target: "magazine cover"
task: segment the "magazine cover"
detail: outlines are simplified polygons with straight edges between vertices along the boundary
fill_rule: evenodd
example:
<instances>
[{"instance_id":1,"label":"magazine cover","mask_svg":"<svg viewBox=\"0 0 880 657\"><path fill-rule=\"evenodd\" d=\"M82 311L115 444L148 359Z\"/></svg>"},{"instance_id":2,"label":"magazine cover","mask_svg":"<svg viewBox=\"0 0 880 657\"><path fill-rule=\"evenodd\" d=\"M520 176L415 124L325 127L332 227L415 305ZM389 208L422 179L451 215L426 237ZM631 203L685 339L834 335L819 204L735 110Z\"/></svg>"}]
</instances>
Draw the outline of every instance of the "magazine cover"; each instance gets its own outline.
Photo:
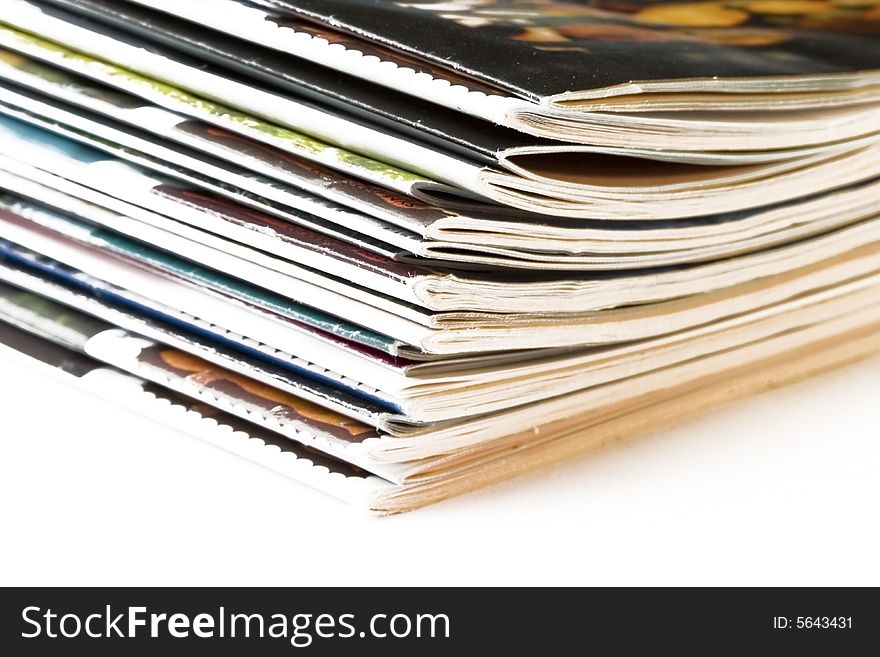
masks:
<instances>
[{"instance_id":1,"label":"magazine cover","mask_svg":"<svg viewBox=\"0 0 880 657\"><path fill-rule=\"evenodd\" d=\"M307 400L219 367L185 352L147 340L37 295L0 284L0 320L87 355L97 360L222 409L306 445L321 445L324 449L345 459L358 461L356 445L380 437L375 429ZM397 478L394 468L361 463L368 469L389 479Z\"/></svg>"},{"instance_id":2,"label":"magazine cover","mask_svg":"<svg viewBox=\"0 0 880 657\"><path fill-rule=\"evenodd\" d=\"M399 339L427 353L451 355L480 352L516 349L608 344L660 335L739 313L744 304L762 306L795 296L832 280L866 273L875 270L876 222L868 222L818 239L819 250L791 248L789 262L795 269L710 292L655 303L618 307L619 296L611 307L591 313L558 314L554 313L508 314L500 326L497 313L439 313L434 327L387 316L371 329ZM129 239L101 232L51 211L29 211L27 217L5 211L0 218L5 235L25 246L104 279L115 280L154 300L162 289L180 302L185 298L198 315L238 333L251 336L288 353L297 351L295 344L305 338L290 321L303 321L304 311L288 300L206 268L180 260ZM361 326L372 326L369 316L358 317ZM630 293L641 296L643 288L637 285ZM628 288L616 285L616 289L618 296Z\"/></svg>"},{"instance_id":3,"label":"magazine cover","mask_svg":"<svg viewBox=\"0 0 880 657\"><path fill-rule=\"evenodd\" d=\"M158 422L208 442L352 504L368 510L377 494L395 489L394 485L357 467L233 416L205 403L107 366L73 347L62 344L66 315L59 318L62 336L47 336L9 324L4 316L0 321L0 351L6 359L13 355L16 361L31 365L38 363L43 368L63 378L76 380L79 385L97 395ZM52 323L51 310L43 306L43 325ZM5 301L9 291L0 288L0 300ZM28 305L39 305L39 300L29 299Z\"/></svg>"},{"instance_id":4,"label":"magazine cover","mask_svg":"<svg viewBox=\"0 0 880 657\"><path fill-rule=\"evenodd\" d=\"M803 143L794 149L718 152L601 147L594 141L576 149L561 144L558 140L536 139L490 123L480 122L461 112L452 111L396 89L391 90L316 64L307 59L292 59L263 46L256 38L248 42L239 37L257 22L249 19L230 35L145 9L106 0L56 0L56 2L199 57L208 59L260 82L333 108L343 114L355 114L419 139L430 139L437 150L467 149L466 155L478 161L482 156L490 166L497 160L522 160L542 153L587 152L636 155L648 159L674 159L706 163L734 162L743 164L792 157L802 153ZM496 24L507 18L511 24L528 25L529 18L538 22L540 10L537 4L522 3L519 12L511 7L488 5L483 14ZM558 21L573 10L573 5L554 6L546 10ZM432 25L431 15L413 12L410 18L412 25ZM871 97L869 91L849 99L854 105ZM193 15L200 7L191 5L179 11ZM498 33L485 36L487 43L498 41ZM585 45L581 51L571 50L601 57ZM595 32L608 26L610 22L596 23ZM365 5L355 6L354 12L369 11ZM268 17L262 23L263 29L273 23ZM437 10L449 18L453 13L444 13L444 6ZM690 11L687 7L676 6L679 11ZM601 9L593 8L592 15L597 15ZM582 74L584 66L580 63L577 67ZM250 7L251 19L256 11Z\"/></svg>"},{"instance_id":5,"label":"magazine cover","mask_svg":"<svg viewBox=\"0 0 880 657\"><path fill-rule=\"evenodd\" d=\"M135 0L139 3L373 82L529 132L573 139L579 123L600 122L599 112L718 111L818 108L876 101L880 57L872 43L878 29L875 2L837 3L833 12L824 6L793 3L677 2L639 1L591 3L537 0L399 1L221 0L208 12L204 0L182 4L166 0ZM69 0L58 4L93 8L101 3Z\"/></svg>"},{"instance_id":6,"label":"magazine cover","mask_svg":"<svg viewBox=\"0 0 880 657\"><path fill-rule=\"evenodd\" d=\"M292 222L400 261L467 263L516 267L566 269L620 267L651 267L717 258L755 250L847 223L873 212L875 193L874 185L857 185L825 197L818 195L753 211L712 216L686 222L583 222L576 227L534 218L476 218L438 210L432 220L418 202L393 201L386 192L375 197L383 201L368 208L375 215L386 215L389 207L418 214L420 221L411 222L396 213L391 220L409 225L425 237L338 205L334 207L314 197L301 204L303 192L291 194L292 188L281 190L277 181L259 180L255 174L236 175L232 163L213 164L195 154L162 144L154 137L134 135L131 126L108 127L108 117L90 118L80 110L65 109L55 101L0 86L0 112L100 149L150 170L156 171L285 221ZM45 87L44 82L64 82L50 89L56 94L76 89L78 100L93 104L111 91L72 80L68 74L16 58L14 68L4 69L16 78ZM222 182L156 158L167 158L227 180ZM292 202L331 218L334 224L289 207ZM287 202L285 207L247 191L256 190ZM364 231L389 242L385 245L356 231ZM147 149L151 156L134 149ZM104 110L112 114L114 104ZM30 109L49 117L36 116Z\"/></svg>"},{"instance_id":7,"label":"magazine cover","mask_svg":"<svg viewBox=\"0 0 880 657\"><path fill-rule=\"evenodd\" d=\"M323 377L304 375L308 361L268 348L264 345L183 314L172 315L170 309L141 303L141 299L16 245L4 243L0 252L0 278L7 284L31 292L125 330L148 338L237 374L247 376L263 384L321 405L337 413L376 427L380 427L387 417L397 415L390 405L347 390L335 380L328 378L326 369Z\"/></svg>"},{"instance_id":8,"label":"magazine cover","mask_svg":"<svg viewBox=\"0 0 880 657\"><path fill-rule=\"evenodd\" d=\"M645 403L651 409L658 398L672 399L682 396L696 405L718 403L717 384L720 372L739 371L746 386L767 386L767 377L744 374L758 362L765 373L768 367L783 367L780 375L798 377L805 371L857 356L866 349L877 348L876 324L880 316L875 303L850 316L843 316L829 323L783 334L693 363L685 363L678 369L663 370L644 379L656 378L679 382L674 386L656 388L646 381L647 387L634 390L632 384L603 387L523 410L514 409L500 415L445 427L441 425L405 440L389 437L359 443L370 451L363 455L379 463L408 463L403 475L404 486L383 500L374 500L374 508L388 512L401 511L484 485L536 459L557 458L601 445L610 435L603 430L602 422L614 417L613 409L621 405L630 409L625 422L638 424L644 419L638 411ZM547 421L540 432L512 430L525 414L534 412L538 407ZM843 349L827 345L828 335L839 334L842 329L853 341ZM559 441L574 429L592 425L598 428L576 441ZM782 353L795 359L793 368L782 358L778 364L769 354ZM51 324L51 313L36 312L38 323ZM806 351L815 354L812 360L797 359ZM723 385L731 393L731 376L726 376ZM619 430L613 419L605 430ZM28 313L27 305L11 304ZM648 412L648 418L656 418L655 414ZM522 442L531 434L525 446Z\"/></svg>"},{"instance_id":9,"label":"magazine cover","mask_svg":"<svg viewBox=\"0 0 880 657\"><path fill-rule=\"evenodd\" d=\"M492 312L520 313L519 320L565 322L565 318L551 313L585 313L661 301L744 285L757 275L770 276L790 268L806 267L873 241L876 224L871 219L814 239L813 248L804 252L801 244L765 251L741 260L724 260L694 268L672 268L664 270L593 272L576 277L540 278L502 274L466 276L412 269L407 277L401 275L405 270L395 264L397 282L407 286L396 292L387 285L380 287L363 275L358 275L365 285L405 298L404 291L418 304L444 313L413 312L410 308L379 298L372 300L369 294L343 282L345 268L339 268L340 256L355 257L355 266L365 273L375 270L376 258L364 252L359 256L348 246L335 257L325 259L321 252L327 242L318 238L319 249L308 252L331 264L326 275L318 275L281 261L259 258L240 247L227 249L224 242L210 239L210 234L192 233L161 217L147 219L148 227L121 214L103 212L88 204L78 205L66 195L16 182L14 175L6 184L59 209L78 207L78 216L113 231L93 231L86 237L72 224L19 204L19 211L39 218L89 244L205 285L217 293L234 296L249 304L256 302L270 312L285 312L286 303L211 272L237 270L242 278L259 283L265 289L318 306L320 297L326 309L336 308L340 317L347 308L364 307L359 298L369 301L374 324L360 311L361 321L374 330L400 338L399 328L414 322L425 326L476 323L480 312L488 323ZM259 217L216 202L205 202L205 195L176 193L180 202L172 208L186 212L177 218L198 224L224 218L234 228ZM191 241L190 257L211 269L174 260L116 236L121 234L172 252L183 238ZM156 185L157 200L167 200L173 187L142 177L136 181L132 193L137 197L141 184ZM328 291L309 293L311 282L340 294L335 306ZM534 296L546 289L546 296L540 301L544 314L534 312ZM505 305L507 298L515 299L517 305ZM473 313L468 318L460 314L467 309ZM206 219L193 219L193 210ZM86 184L100 186L98 178ZM389 283L396 279L386 272Z\"/></svg>"},{"instance_id":10,"label":"magazine cover","mask_svg":"<svg viewBox=\"0 0 880 657\"><path fill-rule=\"evenodd\" d=\"M2 92L4 101L32 115L39 115L69 128L70 137L87 130L94 138L89 143L124 157L140 152L144 154L137 162L147 162L165 172L180 175L179 166L215 180L214 187L222 193L226 185L234 185L236 196L277 213L283 208L297 209L302 212L288 210L279 215L291 221L321 226L326 233L342 226L356 233L377 236L392 244L413 245L412 232L421 234L427 226L451 213L325 167L274 147L170 111L131 95L8 50L0 52L0 76L4 81Z\"/></svg>"},{"instance_id":11,"label":"magazine cover","mask_svg":"<svg viewBox=\"0 0 880 657\"><path fill-rule=\"evenodd\" d=\"M863 277L829 290L819 290L755 312L659 338L597 349L499 356L495 358L477 357L422 363L384 360L384 370L358 359L335 359L336 367L344 376L314 368L301 357L253 349L253 342L224 334L223 342L257 356L261 361L237 354L163 324L139 318L132 310L113 306L15 270L0 273L9 282L78 309L222 367L333 408L394 433L389 423L418 425L433 424L502 409L616 381L622 381L641 372L676 365L693 357L695 353L708 354L739 346L744 342L763 340L781 332L801 329L823 318L830 319L857 311L871 294L876 275ZM344 382L356 379L368 382L393 396L396 418L363 395L363 387L347 388ZM193 320L188 323L178 319L179 327L217 339ZM18 250L11 253L31 265L35 260ZM43 262L43 270L59 271L60 266ZM82 273L67 273L65 279L83 279ZM314 359L319 353L311 349L309 356ZM129 356L131 349L122 349L121 354Z\"/></svg>"},{"instance_id":12,"label":"magazine cover","mask_svg":"<svg viewBox=\"0 0 880 657\"><path fill-rule=\"evenodd\" d=\"M281 147L308 158L410 195L451 195L457 190L532 212L577 217L619 218L625 215L623 200L642 202L647 214L635 218L664 218L700 215L688 204L689 194L697 190L712 197L720 211L734 211L756 206L760 201L783 201L796 197L798 185L812 178L813 184L829 185L828 174L836 172L841 183L863 165L856 150L845 164L830 168L828 154L743 167L705 166L672 162L659 163L626 157L573 152L565 157L537 152L498 161L499 169L486 168L326 110L234 79L227 74L151 43L138 44L136 39L74 15L15 0L19 8L11 16L18 27L48 36L55 41L104 60L86 60L80 52L60 57L56 46L6 28L0 35L6 45L146 97L157 103ZM833 142L860 137L875 131L872 110L856 104L839 117L789 117L789 130L750 135L735 131L711 143L690 127L685 132L698 142L691 150L764 150L798 145ZM682 136L661 126L647 126L644 133L666 135L666 141L653 141L642 146L669 150L688 149ZM107 60L119 62L129 68L112 75ZM237 110L216 104L234 99ZM631 146L631 140L609 145ZM655 174L653 185L643 183ZM639 133L638 126L623 133ZM164 93L173 84L176 93ZM189 96L184 87L201 96ZM258 116L270 122L262 126Z\"/></svg>"}]
</instances>

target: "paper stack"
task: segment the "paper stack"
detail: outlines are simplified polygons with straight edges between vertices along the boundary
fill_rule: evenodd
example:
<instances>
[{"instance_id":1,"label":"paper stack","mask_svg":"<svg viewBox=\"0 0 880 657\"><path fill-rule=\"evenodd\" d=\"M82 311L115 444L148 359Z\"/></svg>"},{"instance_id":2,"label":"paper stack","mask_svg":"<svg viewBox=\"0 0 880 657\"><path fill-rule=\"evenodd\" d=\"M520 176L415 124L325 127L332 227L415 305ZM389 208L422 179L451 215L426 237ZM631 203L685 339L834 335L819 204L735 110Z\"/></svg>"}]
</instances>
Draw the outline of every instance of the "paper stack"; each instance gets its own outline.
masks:
<instances>
[{"instance_id":1,"label":"paper stack","mask_svg":"<svg viewBox=\"0 0 880 657\"><path fill-rule=\"evenodd\" d=\"M401 512L537 468L718 403L874 353L880 342L880 0L722 0L710 2L485 0L438 1L346 0L4 0L0 23L0 337L5 353L45 365L108 397L377 513Z\"/></svg>"}]
</instances>

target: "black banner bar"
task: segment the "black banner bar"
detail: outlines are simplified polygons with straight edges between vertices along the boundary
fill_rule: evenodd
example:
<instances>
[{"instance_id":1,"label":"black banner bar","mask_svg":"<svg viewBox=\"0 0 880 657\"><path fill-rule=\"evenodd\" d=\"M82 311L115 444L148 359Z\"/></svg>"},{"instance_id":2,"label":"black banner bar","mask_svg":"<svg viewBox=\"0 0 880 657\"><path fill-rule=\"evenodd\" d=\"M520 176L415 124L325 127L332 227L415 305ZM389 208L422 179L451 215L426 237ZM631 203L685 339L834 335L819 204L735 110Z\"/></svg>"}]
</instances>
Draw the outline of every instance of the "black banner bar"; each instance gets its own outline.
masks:
<instances>
[{"instance_id":1,"label":"black banner bar","mask_svg":"<svg viewBox=\"0 0 880 657\"><path fill-rule=\"evenodd\" d=\"M131 649L152 649L164 655L191 654L193 650L257 651L261 654L334 654L367 650L369 654L448 654L455 649L491 646L493 653L532 651L569 653L561 648L578 646L578 652L612 649L617 654L651 645L657 650L669 648L713 654L733 649L749 651L798 650L798 654L861 654L863 647L877 646L880 611L876 589L396 589L102 589L84 589L5 589L2 594L2 647L5 655L52 654L63 649L80 649L91 655L120 655Z\"/></svg>"}]
</instances>

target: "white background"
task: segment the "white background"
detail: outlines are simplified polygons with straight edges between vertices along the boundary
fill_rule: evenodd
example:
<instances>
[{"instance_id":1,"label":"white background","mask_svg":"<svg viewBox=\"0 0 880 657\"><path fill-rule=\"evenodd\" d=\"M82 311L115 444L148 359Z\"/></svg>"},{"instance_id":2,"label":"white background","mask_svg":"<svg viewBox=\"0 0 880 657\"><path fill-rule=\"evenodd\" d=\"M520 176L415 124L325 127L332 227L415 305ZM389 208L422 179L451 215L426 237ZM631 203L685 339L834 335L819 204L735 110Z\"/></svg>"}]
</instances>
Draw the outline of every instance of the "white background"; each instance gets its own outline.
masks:
<instances>
[{"instance_id":1,"label":"white background","mask_svg":"<svg viewBox=\"0 0 880 657\"><path fill-rule=\"evenodd\" d=\"M664 429L571 463L403 516L380 519L360 514L338 502L216 448L98 400L44 374L0 362L0 394L2 415L0 585L285 585L382 584L777 585L880 585L880 359L874 359L780 390L729 405L671 429Z\"/></svg>"}]
</instances>

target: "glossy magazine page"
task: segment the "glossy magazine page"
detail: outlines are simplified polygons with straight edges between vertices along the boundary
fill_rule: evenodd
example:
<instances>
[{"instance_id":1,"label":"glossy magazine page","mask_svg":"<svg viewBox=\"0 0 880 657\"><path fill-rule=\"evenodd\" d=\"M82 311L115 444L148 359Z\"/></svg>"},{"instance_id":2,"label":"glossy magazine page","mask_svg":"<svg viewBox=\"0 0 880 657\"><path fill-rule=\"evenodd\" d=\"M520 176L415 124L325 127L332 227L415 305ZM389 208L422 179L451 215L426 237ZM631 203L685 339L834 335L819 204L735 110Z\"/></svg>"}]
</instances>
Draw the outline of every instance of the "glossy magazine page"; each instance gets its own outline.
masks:
<instances>
[{"instance_id":1,"label":"glossy magazine page","mask_svg":"<svg viewBox=\"0 0 880 657\"><path fill-rule=\"evenodd\" d=\"M269 0L268 4L288 8L303 15L350 31L442 63L534 99L571 91L596 90L643 81L668 81L698 78L815 77L817 87L834 85L833 75L880 71L880 57L871 38L879 28L875 3L839 3L840 12L821 14L812 6L791 2L778 5L743 2L668 3L653 0L614 2L553 2L529 0L481 0L462 2L421 2L374 0ZM596 68L584 68L584 54L597 62Z\"/></svg>"},{"instance_id":2,"label":"glossy magazine page","mask_svg":"<svg viewBox=\"0 0 880 657\"><path fill-rule=\"evenodd\" d=\"M150 419L229 451L352 504L368 510L378 492L395 489L393 484L354 466L226 413L208 404L108 366L82 352L63 345L57 341L6 322L3 316L0 320L0 356L37 367L51 375L73 382L97 395ZM0 304L7 297L6 288L0 290ZM102 458L98 453L91 458ZM20 299L22 294L13 292Z\"/></svg>"},{"instance_id":3,"label":"glossy magazine page","mask_svg":"<svg viewBox=\"0 0 880 657\"><path fill-rule=\"evenodd\" d=\"M15 0L17 9L6 19L20 29L45 33L55 42L54 46L8 29L1 34L4 44L143 96L166 107L194 116L368 180L423 199L458 193L512 205L525 211L579 217L621 218L622 210L615 201L622 186L631 186L635 197L655 208L645 219L696 215L674 187L704 188L710 181L717 187L718 208L728 212L753 206L756 194L770 195L770 187L749 184L757 175L769 181L780 180L773 201L785 201L785 191L808 177L825 186L823 169L817 165L822 156L804 158L807 168L800 177L789 173L796 161L756 164L732 172L723 166L703 167L689 162L692 157L680 157L681 162L647 165L618 149L651 147L682 151L751 151L826 144L863 137L873 129L873 113L861 105L789 115L790 130L777 132L761 121L693 121L685 126L659 116L591 117L586 141L605 147L605 154L584 145L558 158L558 148L517 151L496 155L499 171L378 128L329 108L273 92L226 70L197 64L191 57L84 17L22 0ZM667 185L656 190L642 183L658 168ZM124 77L110 73L109 61L119 61L128 69ZM57 44L79 51L59 59ZM610 119L610 132L600 125ZM260 117L269 123L262 125L252 117ZM607 167L614 175L598 173ZM349 148L362 159L351 158ZM173 84L177 93L165 92ZM236 110L222 104L231 101ZM82 58L85 51L93 64Z\"/></svg>"}]
</instances>

